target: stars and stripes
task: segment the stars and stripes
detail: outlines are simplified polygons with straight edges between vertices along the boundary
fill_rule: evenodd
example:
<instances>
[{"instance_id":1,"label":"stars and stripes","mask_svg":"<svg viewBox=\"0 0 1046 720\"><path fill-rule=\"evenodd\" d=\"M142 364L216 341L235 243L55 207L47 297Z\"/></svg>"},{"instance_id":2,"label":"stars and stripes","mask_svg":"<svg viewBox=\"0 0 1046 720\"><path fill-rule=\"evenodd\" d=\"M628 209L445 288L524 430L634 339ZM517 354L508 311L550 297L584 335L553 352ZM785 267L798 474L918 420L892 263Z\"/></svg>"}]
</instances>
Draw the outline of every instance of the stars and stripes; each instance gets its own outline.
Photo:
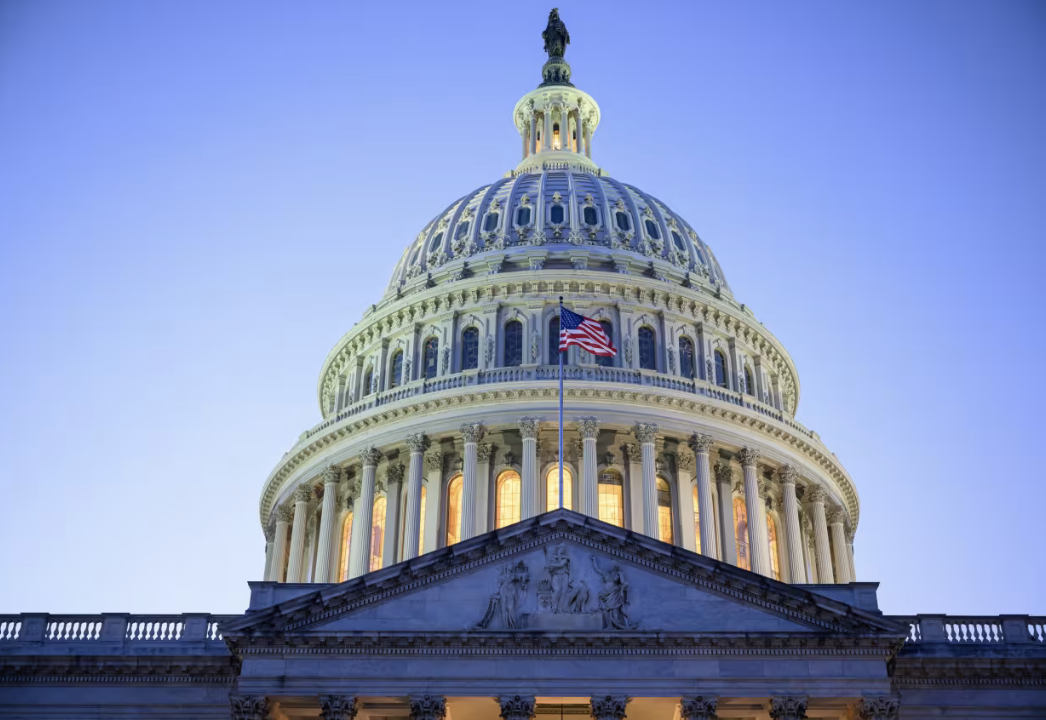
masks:
<instances>
[{"instance_id":1,"label":"stars and stripes","mask_svg":"<svg viewBox=\"0 0 1046 720\"><path fill-rule=\"evenodd\" d=\"M612 357L616 356L616 350L611 341L598 321L580 315L561 307L559 351L564 351L571 345L576 345L595 355Z\"/></svg>"}]
</instances>

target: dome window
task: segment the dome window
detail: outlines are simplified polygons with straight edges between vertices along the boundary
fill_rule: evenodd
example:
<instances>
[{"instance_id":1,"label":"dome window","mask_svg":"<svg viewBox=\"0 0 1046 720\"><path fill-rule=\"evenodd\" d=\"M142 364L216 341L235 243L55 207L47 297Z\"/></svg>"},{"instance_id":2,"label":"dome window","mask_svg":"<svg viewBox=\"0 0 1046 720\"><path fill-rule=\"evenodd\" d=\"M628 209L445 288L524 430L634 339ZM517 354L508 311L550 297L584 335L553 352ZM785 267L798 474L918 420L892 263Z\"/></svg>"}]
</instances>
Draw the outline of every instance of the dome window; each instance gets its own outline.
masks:
<instances>
[{"instance_id":1,"label":"dome window","mask_svg":"<svg viewBox=\"0 0 1046 720\"><path fill-rule=\"evenodd\" d=\"M522 364L523 349L523 327L521 322L517 320L513 320L505 324L504 331L505 331L504 346L504 365L512 367L518 366Z\"/></svg>"},{"instance_id":2,"label":"dome window","mask_svg":"<svg viewBox=\"0 0 1046 720\"><path fill-rule=\"evenodd\" d=\"M441 231L435 235L430 243L429 252L435 252L441 245L444 233Z\"/></svg>"},{"instance_id":3,"label":"dome window","mask_svg":"<svg viewBox=\"0 0 1046 720\"><path fill-rule=\"evenodd\" d=\"M558 123L553 124L553 132L552 149L557 150L561 149L561 138L560 127Z\"/></svg>"},{"instance_id":4,"label":"dome window","mask_svg":"<svg viewBox=\"0 0 1046 720\"><path fill-rule=\"evenodd\" d=\"M699 247L695 245L695 250L698 258L701 263L708 265L702 252Z\"/></svg>"},{"instance_id":5,"label":"dome window","mask_svg":"<svg viewBox=\"0 0 1046 720\"><path fill-rule=\"evenodd\" d=\"M684 243L680 235L676 232L672 230L672 236L673 242L676 248L680 251L685 252L686 250Z\"/></svg>"},{"instance_id":6,"label":"dome window","mask_svg":"<svg viewBox=\"0 0 1046 720\"><path fill-rule=\"evenodd\" d=\"M435 337L431 337L425 342L424 351L424 360L423 371L425 379L431 379L437 377L439 340Z\"/></svg>"},{"instance_id":7,"label":"dome window","mask_svg":"<svg viewBox=\"0 0 1046 720\"><path fill-rule=\"evenodd\" d=\"M467 221L459 224L456 230L455 236L457 240L463 240L467 235L471 224Z\"/></svg>"},{"instance_id":8,"label":"dome window","mask_svg":"<svg viewBox=\"0 0 1046 720\"><path fill-rule=\"evenodd\" d=\"M744 368L745 393L751 396L755 396L755 384L751 370L747 367Z\"/></svg>"},{"instance_id":9,"label":"dome window","mask_svg":"<svg viewBox=\"0 0 1046 720\"><path fill-rule=\"evenodd\" d=\"M714 371L715 375L714 379L717 386L724 388L728 387L727 381L726 362L726 358L722 351L717 350L714 354L714 360L715 364Z\"/></svg>"},{"instance_id":10,"label":"dome window","mask_svg":"<svg viewBox=\"0 0 1046 720\"><path fill-rule=\"evenodd\" d=\"M598 511L600 520L622 528L624 523L623 500L623 479L617 471L612 469L606 469L599 475L598 486Z\"/></svg>"},{"instance_id":11,"label":"dome window","mask_svg":"<svg viewBox=\"0 0 1046 720\"><path fill-rule=\"evenodd\" d=\"M524 206L517 210L516 224L522 227L530 224L531 215L531 211L530 207Z\"/></svg>"},{"instance_id":12,"label":"dome window","mask_svg":"<svg viewBox=\"0 0 1046 720\"><path fill-rule=\"evenodd\" d=\"M619 211L615 213L615 219L618 229L624 232L628 232L631 228L631 224L630 219L627 213L623 211Z\"/></svg>"},{"instance_id":13,"label":"dome window","mask_svg":"<svg viewBox=\"0 0 1046 720\"><path fill-rule=\"evenodd\" d=\"M489 212L486 216L483 228L485 232L492 232L497 229L499 221L499 212Z\"/></svg>"},{"instance_id":14,"label":"dome window","mask_svg":"<svg viewBox=\"0 0 1046 720\"><path fill-rule=\"evenodd\" d=\"M611 356L595 355L596 364L601 367L613 367L614 361L614 357ZM607 337L612 340L613 336L613 327L612 323L606 320L600 321L600 325Z\"/></svg>"},{"instance_id":15,"label":"dome window","mask_svg":"<svg viewBox=\"0 0 1046 720\"><path fill-rule=\"evenodd\" d=\"M647 219L645 223L646 232L649 237L654 240L658 240L660 237L659 230L656 223L652 220Z\"/></svg>"},{"instance_id":16,"label":"dome window","mask_svg":"<svg viewBox=\"0 0 1046 720\"><path fill-rule=\"evenodd\" d=\"M373 371L369 368L364 375L362 391L362 396L367 396L372 392L373 380Z\"/></svg>"},{"instance_id":17,"label":"dome window","mask_svg":"<svg viewBox=\"0 0 1046 720\"><path fill-rule=\"evenodd\" d=\"M464 330L462 334L461 369L464 370L476 369L478 366L479 336L478 329L473 326Z\"/></svg>"},{"instance_id":18,"label":"dome window","mask_svg":"<svg viewBox=\"0 0 1046 720\"><path fill-rule=\"evenodd\" d=\"M596 209L592 206L588 206L583 209L583 222L589 226L596 226L598 223L598 217Z\"/></svg>"},{"instance_id":19,"label":"dome window","mask_svg":"<svg viewBox=\"0 0 1046 720\"><path fill-rule=\"evenodd\" d=\"M679 337L679 349L680 371L682 376L686 378L690 378L694 377L694 346L688 338L684 337Z\"/></svg>"},{"instance_id":20,"label":"dome window","mask_svg":"<svg viewBox=\"0 0 1046 720\"><path fill-rule=\"evenodd\" d=\"M399 350L394 355L391 365L391 375L389 383L389 388L391 389L400 386L403 382L403 362L404 358L403 351Z\"/></svg>"},{"instance_id":21,"label":"dome window","mask_svg":"<svg viewBox=\"0 0 1046 720\"><path fill-rule=\"evenodd\" d=\"M656 357L655 334L652 328L646 327L641 327L638 333L639 360L641 369L656 370Z\"/></svg>"},{"instance_id":22,"label":"dome window","mask_svg":"<svg viewBox=\"0 0 1046 720\"><path fill-rule=\"evenodd\" d=\"M672 544L673 540L673 531L672 502L670 486L666 480L661 477L657 477L656 481L658 512L658 539L665 543Z\"/></svg>"},{"instance_id":23,"label":"dome window","mask_svg":"<svg viewBox=\"0 0 1046 720\"><path fill-rule=\"evenodd\" d=\"M551 205L550 214L550 220L552 224L563 224L565 217L565 211L563 205L559 204Z\"/></svg>"}]
</instances>

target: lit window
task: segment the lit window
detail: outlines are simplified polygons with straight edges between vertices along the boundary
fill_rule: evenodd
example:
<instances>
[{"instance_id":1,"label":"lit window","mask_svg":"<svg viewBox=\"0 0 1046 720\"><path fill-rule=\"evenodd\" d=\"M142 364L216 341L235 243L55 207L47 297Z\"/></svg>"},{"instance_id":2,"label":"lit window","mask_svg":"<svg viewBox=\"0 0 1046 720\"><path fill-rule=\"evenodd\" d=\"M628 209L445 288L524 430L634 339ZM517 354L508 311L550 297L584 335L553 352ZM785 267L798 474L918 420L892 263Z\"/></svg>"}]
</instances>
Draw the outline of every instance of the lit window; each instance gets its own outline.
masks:
<instances>
[{"instance_id":1,"label":"lit window","mask_svg":"<svg viewBox=\"0 0 1046 720\"><path fill-rule=\"evenodd\" d=\"M559 124L555 123L553 126L553 142L552 149L557 150L561 149L560 128Z\"/></svg>"},{"instance_id":2,"label":"lit window","mask_svg":"<svg viewBox=\"0 0 1046 720\"><path fill-rule=\"evenodd\" d=\"M550 219L552 224L563 224L565 216L564 207L558 204L551 205L550 214Z\"/></svg>"},{"instance_id":3,"label":"lit window","mask_svg":"<svg viewBox=\"0 0 1046 720\"><path fill-rule=\"evenodd\" d=\"M387 502L385 497L380 497L374 502L371 532L371 540L369 572L381 569L383 561L383 556Z\"/></svg>"},{"instance_id":4,"label":"lit window","mask_svg":"<svg viewBox=\"0 0 1046 720\"><path fill-rule=\"evenodd\" d=\"M685 337L679 337L679 350L680 372L683 377L690 378L694 377L694 352L693 345L689 339Z\"/></svg>"},{"instance_id":5,"label":"lit window","mask_svg":"<svg viewBox=\"0 0 1046 720\"><path fill-rule=\"evenodd\" d=\"M777 580L781 580L780 562L778 545L776 533L776 528L773 517L767 512L766 518L768 531L768 542L772 577Z\"/></svg>"},{"instance_id":6,"label":"lit window","mask_svg":"<svg viewBox=\"0 0 1046 720\"><path fill-rule=\"evenodd\" d=\"M612 367L614 363L614 357L608 356L596 355L596 361L597 365L603 367ZM613 341L613 326L609 321L604 320L599 323L609 340Z\"/></svg>"},{"instance_id":7,"label":"lit window","mask_svg":"<svg viewBox=\"0 0 1046 720\"><path fill-rule=\"evenodd\" d=\"M600 475L598 483L599 520L620 527L624 525L623 498L623 480L617 472L611 469L606 469Z\"/></svg>"},{"instance_id":8,"label":"lit window","mask_svg":"<svg viewBox=\"0 0 1046 720\"><path fill-rule=\"evenodd\" d=\"M457 474L448 485L446 545L450 546L460 541L461 537L462 503L462 476Z\"/></svg>"},{"instance_id":9,"label":"lit window","mask_svg":"<svg viewBox=\"0 0 1046 720\"><path fill-rule=\"evenodd\" d=\"M443 232L441 231L434 236L430 244L429 252L433 252L440 247L443 237Z\"/></svg>"},{"instance_id":10,"label":"lit window","mask_svg":"<svg viewBox=\"0 0 1046 720\"><path fill-rule=\"evenodd\" d=\"M390 389L399 386L403 380L402 376L403 368L403 351L396 351L393 357L391 368L391 376L389 384Z\"/></svg>"},{"instance_id":11,"label":"lit window","mask_svg":"<svg viewBox=\"0 0 1046 720\"><path fill-rule=\"evenodd\" d=\"M671 501L671 493L668 483L662 478L658 477L656 481L658 509L658 539L663 542L671 544L673 541L673 527Z\"/></svg>"},{"instance_id":12,"label":"lit window","mask_svg":"<svg viewBox=\"0 0 1046 720\"><path fill-rule=\"evenodd\" d=\"M423 369L424 377L429 379L437 377L438 365L438 355L439 343L437 338L433 337L425 341L424 352L424 362Z\"/></svg>"},{"instance_id":13,"label":"lit window","mask_svg":"<svg viewBox=\"0 0 1046 720\"><path fill-rule=\"evenodd\" d=\"M523 332L522 323L517 320L509 321L505 326L504 351L504 362L505 366L518 366L522 364L523 348Z\"/></svg>"},{"instance_id":14,"label":"lit window","mask_svg":"<svg viewBox=\"0 0 1046 720\"><path fill-rule=\"evenodd\" d=\"M551 511L559 508L559 467L558 464L549 469L546 478L546 510ZM564 503L563 507L567 509L572 509L572 473L564 464L563 471Z\"/></svg>"},{"instance_id":15,"label":"lit window","mask_svg":"<svg viewBox=\"0 0 1046 720\"><path fill-rule=\"evenodd\" d=\"M747 513L744 501L740 498L735 498L733 502L734 515L735 537L738 560L738 566L747 570L751 569L748 539Z\"/></svg>"},{"instance_id":16,"label":"lit window","mask_svg":"<svg viewBox=\"0 0 1046 720\"><path fill-rule=\"evenodd\" d=\"M483 229L487 232L492 232L497 229L499 218L499 212L489 212L486 216Z\"/></svg>"},{"instance_id":17,"label":"lit window","mask_svg":"<svg viewBox=\"0 0 1046 720\"><path fill-rule=\"evenodd\" d=\"M519 226L525 226L529 225L531 216L531 211L530 207L523 206L517 210L517 215L516 224Z\"/></svg>"},{"instance_id":18,"label":"lit window","mask_svg":"<svg viewBox=\"0 0 1046 720\"><path fill-rule=\"evenodd\" d=\"M521 485L519 474L514 471L507 471L502 473L497 482L496 489L496 528L502 528L520 521Z\"/></svg>"},{"instance_id":19,"label":"lit window","mask_svg":"<svg viewBox=\"0 0 1046 720\"><path fill-rule=\"evenodd\" d=\"M655 336L654 331L648 327L643 327L639 329L638 336L639 356L640 368L652 370L656 370L656 359Z\"/></svg>"},{"instance_id":20,"label":"lit window","mask_svg":"<svg viewBox=\"0 0 1046 720\"><path fill-rule=\"evenodd\" d=\"M559 364L559 349L560 321L559 316L554 316L549 320L548 329L548 364ZM566 360L564 356L564 365Z\"/></svg>"},{"instance_id":21,"label":"lit window","mask_svg":"<svg viewBox=\"0 0 1046 720\"><path fill-rule=\"evenodd\" d=\"M343 523L341 543L341 553L339 575L339 582L343 582L348 579L348 575L351 537L352 529L353 513L349 511Z\"/></svg>"},{"instance_id":22,"label":"lit window","mask_svg":"<svg viewBox=\"0 0 1046 720\"><path fill-rule=\"evenodd\" d=\"M715 362L715 384L720 387L727 388L726 357L722 352L717 350L714 354Z\"/></svg>"},{"instance_id":23,"label":"lit window","mask_svg":"<svg viewBox=\"0 0 1046 720\"><path fill-rule=\"evenodd\" d=\"M478 367L478 355L479 345L477 328L471 327L464 330L462 334L462 344L461 367L462 370L474 369Z\"/></svg>"},{"instance_id":24,"label":"lit window","mask_svg":"<svg viewBox=\"0 0 1046 720\"><path fill-rule=\"evenodd\" d=\"M699 506L698 489L695 483L693 487L693 508L695 532L695 545L697 554L702 552L701 544L700 521Z\"/></svg>"},{"instance_id":25,"label":"lit window","mask_svg":"<svg viewBox=\"0 0 1046 720\"><path fill-rule=\"evenodd\" d=\"M623 211L619 211L615 213L615 218L618 229L624 232L630 231L631 226L628 214Z\"/></svg>"},{"instance_id":26,"label":"lit window","mask_svg":"<svg viewBox=\"0 0 1046 720\"><path fill-rule=\"evenodd\" d=\"M659 230L657 224L652 220L645 220L645 226L647 234L650 238L656 240L660 238Z\"/></svg>"},{"instance_id":27,"label":"lit window","mask_svg":"<svg viewBox=\"0 0 1046 720\"><path fill-rule=\"evenodd\" d=\"M586 206L583 211L583 222L589 226L595 226L598 222L598 217L596 209L591 206Z\"/></svg>"}]
</instances>

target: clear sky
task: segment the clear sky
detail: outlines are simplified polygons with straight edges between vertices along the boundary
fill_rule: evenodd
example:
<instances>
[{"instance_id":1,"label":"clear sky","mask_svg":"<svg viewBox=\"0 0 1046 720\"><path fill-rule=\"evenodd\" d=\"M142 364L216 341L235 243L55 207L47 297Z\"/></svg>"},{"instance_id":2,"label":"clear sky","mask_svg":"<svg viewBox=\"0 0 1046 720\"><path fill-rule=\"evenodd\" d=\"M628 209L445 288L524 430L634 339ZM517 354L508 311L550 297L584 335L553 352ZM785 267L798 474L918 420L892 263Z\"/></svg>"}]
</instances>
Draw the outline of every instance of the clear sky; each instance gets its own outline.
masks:
<instances>
[{"instance_id":1,"label":"clear sky","mask_svg":"<svg viewBox=\"0 0 1046 720\"><path fill-rule=\"evenodd\" d=\"M383 293L394 263L428 220L456 198L515 167L521 145L510 118L515 100L539 83L547 3L3 0L0 4L0 481L0 612L239 612L247 606L247 580L261 578L264 542L257 509L261 485L279 458L319 417L315 389L321 363L334 344ZM1046 177L1046 4L1037 1L625 2L560 0L575 83L602 104L593 157L616 177L656 195L689 221L715 250L734 291L789 349L802 377L798 420L817 431L855 478L863 505L855 552L859 579L881 581L880 603L888 613L1046 613L1042 389Z\"/></svg>"}]
</instances>

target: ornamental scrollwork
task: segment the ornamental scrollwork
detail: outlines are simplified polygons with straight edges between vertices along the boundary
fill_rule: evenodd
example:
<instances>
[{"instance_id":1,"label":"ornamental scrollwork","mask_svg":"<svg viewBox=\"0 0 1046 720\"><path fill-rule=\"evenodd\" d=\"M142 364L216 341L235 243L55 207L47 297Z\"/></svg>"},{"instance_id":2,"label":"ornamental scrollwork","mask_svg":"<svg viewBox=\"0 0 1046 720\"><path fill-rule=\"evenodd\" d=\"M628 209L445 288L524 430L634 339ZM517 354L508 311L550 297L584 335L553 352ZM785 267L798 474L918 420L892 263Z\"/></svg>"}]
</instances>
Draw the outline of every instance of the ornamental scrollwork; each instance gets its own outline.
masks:
<instances>
[{"instance_id":1,"label":"ornamental scrollwork","mask_svg":"<svg viewBox=\"0 0 1046 720\"><path fill-rule=\"evenodd\" d=\"M489 443L482 443L477 446L477 460L481 463L489 463L495 447Z\"/></svg>"},{"instance_id":2,"label":"ornamental scrollwork","mask_svg":"<svg viewBox=\"0 0 1046 720\"><path fill-rule=\"evenodd\" d=\"M896 698L882 696L874 698L863 698L858 707L858 718L861 720L897 720L899 713L899 700Z\"/></svg>"},{"instance_id":3,"label":"ornamental scrollwork","mask_svg":"<svg viewBox=\"0 0 1046 720\"><path fill-rule=\"evenodd\" d=\"M428 454L425 459L426 463L426 468L430 471L442 471L443 467L444 455L440 450L437 450Z\"/></svg>"},{"instance_id":4,"label":"ornamental scrollwork","mask_svg":"<svg viewBox=\"0 0 1046 720\"><path fill-rule=\"evenodd\" d=\"M586 418L578 418L577 423L578 429L583 438L590 439L594 439L598 437L600 426L600 421L594 417L588 417Z\"/></svg>"},{"instance_id":5,"label":"ornamental scrollwork","mask_svg":"<svg viewBox=\"0 0 1046 720\"><path fill-rule=\"evenodd\" d=\"M540 425L540 421L533 418L523 418L519 420L518 425L520 433L523 439L536 438L537 436Z\"/></svg>"},{"instance_id":6,"label":"ornamental scrollwork","mask_svg":"<svg viewBox=\"0 0 1046 720\"><path fill-rule=\"evenodd\" d=\"M732 465L727 461L721 460L716 463L715 470L717 482L721 484L732 484L734 479L734 473Z\"/></svg>"},{"instance_id":7,"label":"ornamental scrollwork","mask_svg":"<svg viewBox=\"0 0 1046 720\"><path fill-rule=\"evenodd\" d=\"M714 443L714 438L709 435L695 433L688 441L689 446L695 453L699 454L703 453L708 454Z\"/></svg>"},{"instance_id":8,"label":"ornamental scrollwork","mask_svg":"<svg viewBox=\"0 0 1046 720\"><path fill-rule=\"evenodd\" d=\"M536 700L534 696L526 696L517 695L513 696L503 696L498 698L500 709L500 717L504 720L530 720L535 716L536 706Z\"/></svg>"},{"instance_id":9,"label":"ornamental scrollwork","mask_svg":"<svg viewBox=\"0 0 1046 720\"><path fill-rule=\"evenodd\" d=\"M322 475L324 480L324 484L335 484L339 482L341 475L341 468L335 465L327 465L322 471Z\"/></svg>"},{"instance_id":10,"label":"ornamental scrollwork","mask_svg":"<svg viewBox=\"0 0 1046 720\"><path fill-rule=\"evenodd\" d=\"M335 695L320 695L320 713L323 720L354 720L358 712L359 707L355 696Z\"/></svg>"},{"instance_id":11,"label":"ornamental scrollwork","mask_svg":"<svg viewBox=\"0 0 1046 720\"><path fill-rule=\"evenodd\" d=\"M423 433L416 433L409 435L406 439L406 443L411 453L424 453L430 444L429 438Z\"/></svg>"},{"instance_id":12,"label":"ornamental scrollwork","mask_svg":"<svg viewBox=\"0 0 1046 720\"><path fill-rule=\"evenodd\" d=\"M777 469L777 479L782 484L795 484L799 477L799 471L794 467L790 465L784 465Z\"/></svg>"},{"instance_id":13,"label":"ornamental scrollwork","mask_svg":"<svg viewBox=\"0 0 1046 720\"><path fill-rule=\"evenodd\" d=\"M744 447L737 455L738 460L743 467L755 467L760 457L759 451L748 447Z\"/></svg>"},{"instance_id":14,"label":"ornamental scrollwork","mask_svg":"<svg viewBox=\"0 0 1046 720\"><path fill-rule=\"evenodd\" d=\"M806 716L808 701L806 696L785 696L783 697L771 697L770 703L769 713L771 720L804 720Z\"/></svg>"},{"instance_id":15,"label":"ornamental scrollwork","mask_svg":"<svg viewBox=\"0 0 1046 720\"><path fill-rule=\"evenodd\" d=\"M640 444L651 444L655 442L658 431L658 426L654 423L636 423L631 430L631 434L638 440Z\"/></svg>"},{"instance_id":16,"label":"ornamental scrollwork","mask_svg":"<svg viewBox=\"0 0 1046 720\"><path fill-rule=\"evenodd\" d=\"M376 448L372 446L363 451L360 456L363 467L375 467L383 456L382 452Z\"/></svg>"},{"instance_id":17,"label":"ornamental scrollwork","mask_svg":"<svg viewBox=\"0 0 1046 720\"><path fill-rule=\"evenodd\" d=\"M593 696L590 701L591 707L591 717L595 720L624 720L626 717L626 708L629 698L625 696L611 696Z\"/></svg>"},{"instance_id":18,"label":"ornamental scrollwork","mask_svg":"<svg viewBox=\"0 0 1046 720\"><path fill-rule=\"evenodd\" d=\"M269 720L269 705L266 696L230 696L231 714L232 720Z\"/></svg>"},{"instance_id":19,"label":"ornamental scrollwork","mask_svg":"<svg viewBox=\"0 0 1046 720\"><path fill-rule=\"evenodd\" d=\"M460 430L466 444L471 443L478 443L482 438L484 434L484 427L479 423L469 423L461 425Z\"/></svg>"},{"instance_id":20,"label":"ornamental scrollwork","mask_svg":"<svg viewBox=\"0 0 1046 720\"><path fill-rule=\"evenodd\" d=\"M716 720L717 704L717 698L706 696L695 696L693 697L683 697L680 701L680 716L681 720Z\"/></svg>"},{"instance_id":21,"label":"ornamental scrollwork","mask_svg":"<svg viewBox=\"0 0 1046 720\"><path fill-rule=\"evenodd\" d=\"M410 720L443 720L446 716L446 700L444 696L422 695L418 696L412 695L409 697L410 707L410 712L409 716Z\"/></svg>"}]
</instances>

